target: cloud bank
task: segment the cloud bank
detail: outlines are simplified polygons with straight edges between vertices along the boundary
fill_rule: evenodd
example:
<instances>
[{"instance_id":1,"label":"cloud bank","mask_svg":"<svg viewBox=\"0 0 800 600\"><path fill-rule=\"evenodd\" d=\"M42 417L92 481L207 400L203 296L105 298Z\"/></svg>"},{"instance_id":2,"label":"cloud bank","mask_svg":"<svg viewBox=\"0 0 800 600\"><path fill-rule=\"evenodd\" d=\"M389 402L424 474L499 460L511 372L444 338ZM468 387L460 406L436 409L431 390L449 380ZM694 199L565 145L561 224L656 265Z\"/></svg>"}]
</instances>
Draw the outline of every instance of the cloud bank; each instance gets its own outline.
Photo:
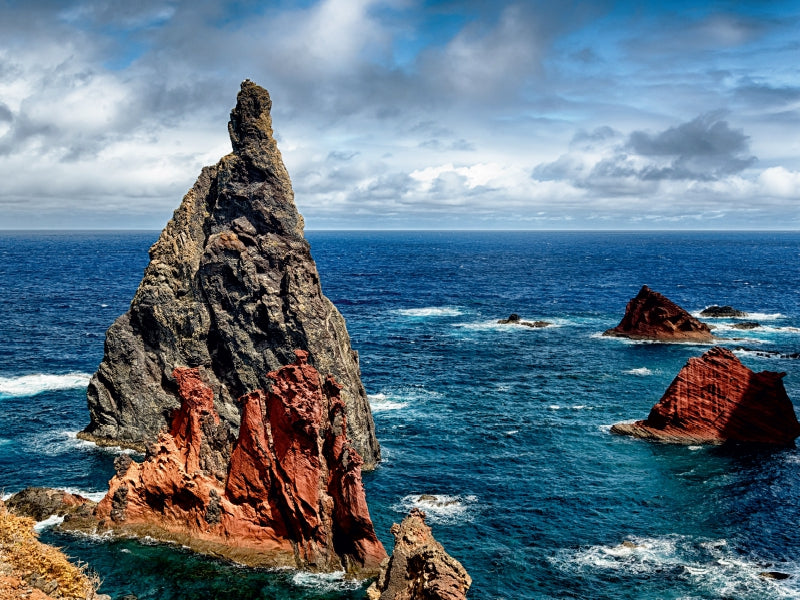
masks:
<instances>
[{"instance_id":1,"label":"cloud bank","mask_svg":"<svg viewBox=\"0 0 800 600\"><path fill-rule=\"evenodd\" d=\"M0 228L161 228L201 169L230 150L225 124L241 80L249 78L271 90L278 141L294 183L297 203L310 228L791 228L799 227L800 163L796 131L800 121L800 85L795 70L800 9L793 3L695 3L662 8L660 3L645 3L629 10L619 3L469 2L398 0L332 0L267 3L97 0L5 3L0 12Z\"/></svg>"}]
</instances>

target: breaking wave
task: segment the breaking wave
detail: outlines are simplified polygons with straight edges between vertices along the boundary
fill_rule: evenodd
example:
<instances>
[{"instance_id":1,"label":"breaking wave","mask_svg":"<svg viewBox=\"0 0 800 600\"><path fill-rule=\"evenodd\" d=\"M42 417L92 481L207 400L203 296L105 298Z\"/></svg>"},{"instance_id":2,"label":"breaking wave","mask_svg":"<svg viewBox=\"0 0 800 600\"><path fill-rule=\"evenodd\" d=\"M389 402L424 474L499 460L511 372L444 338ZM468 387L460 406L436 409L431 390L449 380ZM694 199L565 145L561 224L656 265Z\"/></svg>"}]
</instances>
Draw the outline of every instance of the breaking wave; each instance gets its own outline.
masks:
<instances>
[{"instance_id":1,"label":"breaking wave","mask_svg":"<svg viewBox=\"0 0 800 600\"><path fill-rule=\"evenodd\" d=\"M359 589L363 583L357 579L347 578L344 571L340 571L329 573L314 573L302 571L292 576L292 583L296 586L316 591L322 593L327 593L341 591L351 591Z\"/></svg>"},{"instance_id":2,"label":"breaking wave","mask_svg":"<svg viewBox=\"0 0 800 600\"><path fill-rule=\"evenodd\" d=\"M648 376L653 374L652 370L646 367L641 367L639 368L634 368L624 371L625 374L640 376Z\"/></svg>"},{"instance_id":3,"label":"breaking wave","mask_svg":"<svg viewBox=\"0 0 800 600\"><path fill-rule=\"evenodd\" d=\"M461 310L453 307L423 307L425 308L399 309L395 312L403 316L412 317L446 317L459 316L463 314Z\"/></svg>"},{"instance_id":4,"label":"breaking wave","mask_svg":"<svg viewBox=\"0 0 800 600\"><path fill-rule=\"evenodd\" d=\"M615 573L668 576L680 581L684 581L717 597L735 597L740 599L783 598L797 598L800 591L798 580L800 566L792 563L776 563L743 557L723 539L715 540L697 541L686 536L670 535L662 538L648 538L632 537L617 545L600 545L560 551L550 559L561 570L580 573L593 572L606 572L605 578Z\"/></svg>"},{"instance_id":5,"label":"breaking wave","mask_svg":"<svg viewBox=\"0 0 800 600\"><path fill-rule=\"evenodd\" d=\"M478 496L469 495L424 494L417 495L407 495L391 508L397 512L406 513L414 507L425 512L428 521L432 523L449 524L471 521L474 517L478 507Z\"/></svg>"},{"instance_id":6,"label":"breaking wave","mask_svg":"<svg viewBox=\"0 0 800 600\"><path fill-rule=\"evenodd\" d=\"M399 400L395 397L391 397L379 392L378 394L368 394L367 397L370 403L371 409L374 412L379 412L402 409L408 406L408 402Z\"/></svg>"},{"instance_id":7,"label":"breaking wave","mask_svg":"<svg viewBox=\"0 0 800 600\"><path fill-rule=\"evenodd\" d=\"M84 388L88 385L91 375L84 373L74 372L60 375L50 374L35 374L13 377L0 377L0 397L21 397L32 396L47 391Z\"/></svg>"}]
</instances>

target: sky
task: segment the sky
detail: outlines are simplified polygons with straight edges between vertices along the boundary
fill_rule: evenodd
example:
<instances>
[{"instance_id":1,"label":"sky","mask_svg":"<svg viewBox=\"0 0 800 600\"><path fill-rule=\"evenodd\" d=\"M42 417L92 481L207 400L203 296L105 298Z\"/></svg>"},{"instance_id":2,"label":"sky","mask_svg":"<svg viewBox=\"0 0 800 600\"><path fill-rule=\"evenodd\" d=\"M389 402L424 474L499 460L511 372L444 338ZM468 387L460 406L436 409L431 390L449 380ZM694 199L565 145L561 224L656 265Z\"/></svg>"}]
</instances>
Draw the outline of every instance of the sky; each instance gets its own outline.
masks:
<instances>
[{"instance_id":1,"label":"sky","mask_svg":"<svg viewBox=\"0 0 800 600\"><path fill-rule=\"evenodd\" d=\"M242 80L251 79L271 92L275 135L293 182L296 203L310 229L800 229L800 0L763 2L443 1L399 0L141 1L0 0L0 229L161 229L203 168L231 151L226 125Z\"/></svg>"}]
</instances>

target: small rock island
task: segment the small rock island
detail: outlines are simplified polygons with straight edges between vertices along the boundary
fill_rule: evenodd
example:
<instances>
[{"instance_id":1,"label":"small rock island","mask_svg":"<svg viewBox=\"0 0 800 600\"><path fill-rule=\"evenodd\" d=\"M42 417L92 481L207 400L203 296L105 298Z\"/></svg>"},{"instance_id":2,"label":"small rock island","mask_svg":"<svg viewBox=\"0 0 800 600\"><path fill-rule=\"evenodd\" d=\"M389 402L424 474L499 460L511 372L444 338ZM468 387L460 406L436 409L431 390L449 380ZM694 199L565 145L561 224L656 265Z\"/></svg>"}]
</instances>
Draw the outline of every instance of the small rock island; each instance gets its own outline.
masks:
<instances>
[{"instance_id":1,"label":"small rock island","mask_svg":"<svg viewBox=\"0 0 800 600\"><path fill-rule=\"evenodd\" d=\"M681 444L720 444L726 442L755 443L791 447L800 433L800 425L782 381L785 373L766 371L755 373L742 364L731 351L720 347L713 347L701 356L689 359L645 420L615 424L611 429L612 433Z\"/></svg>"},{"instance_id":2,"label":"small rock island","mask_svg":"<svg viewBox=\"0 0 800 600\"><path fill-rule=\"evenodd\" d=\"M709 327L694 317L685 310L661 294L644 285L636 296L628 302L624 315L619 325L604 332L603 336L620 337L641 340L648 340L668 342L711 342L714 338Z\"/></svg>"}]
</instances>

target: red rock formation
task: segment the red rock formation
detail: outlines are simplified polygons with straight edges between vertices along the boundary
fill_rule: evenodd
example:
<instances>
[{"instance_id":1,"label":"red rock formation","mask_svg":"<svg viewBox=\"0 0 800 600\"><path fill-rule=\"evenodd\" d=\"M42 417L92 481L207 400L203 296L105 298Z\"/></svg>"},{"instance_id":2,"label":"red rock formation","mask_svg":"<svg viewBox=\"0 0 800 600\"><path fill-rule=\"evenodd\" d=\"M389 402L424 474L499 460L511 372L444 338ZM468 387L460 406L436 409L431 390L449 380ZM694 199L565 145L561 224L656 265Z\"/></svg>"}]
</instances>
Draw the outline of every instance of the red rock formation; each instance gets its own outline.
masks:
<instances>
[{"instance_id":1,"label":"red rock formation","mask_svg":"<svg viewBox=\"0 0 800 600\"><path fill-rule=\"evenodd\" d=\"M800 432L800 425L782 382L785 373L766 371L755 373L742 364L730 350L715 347L698 358L690 358L644 421L617 424L612 427L611 432L664 441L691 444L701 443L746 442L791 446Z\"/></svg>"},{"instance_id":2,"label":"red rock formation","mask_svg":"<svg viewBox=\"0 0 800 600\"><path fill-rule=\"evenodd\" d=\"M361 480L361 457L349 446L339 384L330 376L323 383L316 369L307 362L308 353L298 349L296 362L268 375L274 382L269 395L259 390L240 397L241 421L239 438L231 448L228 429L215 410L213 392L198 369L179 368L173 373L180 387L181 407L174 415L169 433L162 433L142 464L126 460L110 483L109 492L96 508L96 515L108 527L182 543L201 551L216 553L250 565L291 566L320 571L344 570L364 576L375 574L386 553L374 533Z\"/></svg>"},{"instance_id":3,"label":"red rock formation","mask_svg":"<svg viewBox=\"0 0 800 600\"><path fill-rule=\"evenodd\" d=\"M377 580L367 591L367 595L370 600L464 600L473 580L458 561L446 553L441 544L434 539L430 528L425 522L425 513L413 508L400 525L394 524L391 530L395 538L395 546L390 560L385 563Z\"/></svg>"},{"instance_id":4,"label":"red rock formation","mask_svg":"<svg viewBox=\"0 0 800 600\"><path fill-rule=\"evenodd\" d=\"M664 296L651 290L645 284L637 295L627 303L625 314L619 325L604 332L604 336L626 337L634 339L646 339L662 341L695 342L709 342L713 340L710 328Z\"/></svg>"}]
</instances>

